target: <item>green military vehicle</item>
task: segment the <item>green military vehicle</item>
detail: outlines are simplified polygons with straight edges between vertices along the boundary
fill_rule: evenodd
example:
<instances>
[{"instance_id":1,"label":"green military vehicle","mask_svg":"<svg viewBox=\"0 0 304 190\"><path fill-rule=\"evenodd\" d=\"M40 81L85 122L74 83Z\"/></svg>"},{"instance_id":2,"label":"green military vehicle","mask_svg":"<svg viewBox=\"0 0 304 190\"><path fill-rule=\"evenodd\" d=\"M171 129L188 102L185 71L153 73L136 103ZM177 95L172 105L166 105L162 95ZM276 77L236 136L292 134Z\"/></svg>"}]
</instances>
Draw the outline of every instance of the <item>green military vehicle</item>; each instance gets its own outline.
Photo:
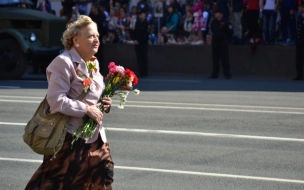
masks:
<instances>
[{"instance_id":1,"label":"green military vehicle","mask_svg":"<svg viewBox=\"0 0 304 190\"><path fill-rule=\"evenodd\" d=\"M34 72L38 72L38 69L44 72L47 66L63 49L61 41L61 37L66 27L66 21L63 19L51 14L31 9L31 2L28 0L26 1L22 0L0 0L0 79L17 79L23 76L26 71L29 64L33 65ZM23 7L26 3L27 8L18 8L21 2Z\"/></svg>"}]
</instances>

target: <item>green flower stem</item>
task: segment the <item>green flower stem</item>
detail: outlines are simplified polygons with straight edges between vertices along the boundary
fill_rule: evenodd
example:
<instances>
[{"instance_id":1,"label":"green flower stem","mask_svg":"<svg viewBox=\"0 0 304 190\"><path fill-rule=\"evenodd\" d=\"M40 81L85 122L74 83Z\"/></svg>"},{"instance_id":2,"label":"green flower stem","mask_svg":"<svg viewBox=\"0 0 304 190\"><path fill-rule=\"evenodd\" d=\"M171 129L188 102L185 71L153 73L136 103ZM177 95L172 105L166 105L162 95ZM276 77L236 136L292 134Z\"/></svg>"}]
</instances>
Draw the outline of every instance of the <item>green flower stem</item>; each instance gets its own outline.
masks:
<instances>
[{"instance_id":1,"label":"green flower stem","mask_svg":"<svg viewBox=\"0 0 304 190\"><path fill-rule=\"evenodd\" d=\"M84 126L83 127L79 127L76 132L74 132L73 136L74 136L71 144L73 145L79 138L92 138L93 133L96 129L97 125L98 125L93 119L89 118L88 120L84 122ZM120 81L114 85L112 85L112 82L114 77L111 77L111 80L107 81L107 82L104 95L101 98L100 96L99 102L102 104L99 106L99 110L103 113L104 113L104 105L102 101L103 98L106 97L112 97L115 95L117 95L116 91L120 89L122 87L126 85L126 81L124 80Z\"/></svg>"}]
</instances>

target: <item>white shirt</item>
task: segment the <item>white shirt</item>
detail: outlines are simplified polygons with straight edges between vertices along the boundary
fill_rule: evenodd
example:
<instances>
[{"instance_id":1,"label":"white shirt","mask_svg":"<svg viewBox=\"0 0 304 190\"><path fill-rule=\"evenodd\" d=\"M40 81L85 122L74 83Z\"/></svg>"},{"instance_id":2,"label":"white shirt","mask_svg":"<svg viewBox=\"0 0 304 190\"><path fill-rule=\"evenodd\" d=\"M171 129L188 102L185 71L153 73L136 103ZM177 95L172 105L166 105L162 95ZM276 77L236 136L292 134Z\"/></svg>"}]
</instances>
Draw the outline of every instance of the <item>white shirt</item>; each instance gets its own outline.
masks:
<instances>
[{"instance_id":1,"label":"white shirt","mask_svg":"<svg viewBox=\"0 0 304 190\"><path fill-rule=\"evenodd\" d=\"M276 2L275 1L277 0L266 0L266 2L264 6L264 10L274 10L275 8Z\"/></svg>"}]
</instances>

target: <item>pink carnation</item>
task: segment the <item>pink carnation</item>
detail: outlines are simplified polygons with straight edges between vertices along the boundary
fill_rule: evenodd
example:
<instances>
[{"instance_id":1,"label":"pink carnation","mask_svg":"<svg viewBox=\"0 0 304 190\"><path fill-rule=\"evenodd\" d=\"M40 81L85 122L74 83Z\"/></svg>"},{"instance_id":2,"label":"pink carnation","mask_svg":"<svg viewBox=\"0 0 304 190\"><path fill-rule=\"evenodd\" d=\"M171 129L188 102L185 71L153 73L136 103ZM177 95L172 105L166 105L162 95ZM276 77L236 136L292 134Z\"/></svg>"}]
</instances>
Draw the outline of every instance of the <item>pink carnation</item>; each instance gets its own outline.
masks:
<instances>
[{"instance_id":1,"label":"pink carnation","mask_svg":"<svg viewBox=\"0 0 304 190\"><path fill-rule=\"evenodd\" d=\"M116 73L116 64L114 62L110 62L108 66L110 72L114 73L115 71Z\"/></svg>"}]
</instances>

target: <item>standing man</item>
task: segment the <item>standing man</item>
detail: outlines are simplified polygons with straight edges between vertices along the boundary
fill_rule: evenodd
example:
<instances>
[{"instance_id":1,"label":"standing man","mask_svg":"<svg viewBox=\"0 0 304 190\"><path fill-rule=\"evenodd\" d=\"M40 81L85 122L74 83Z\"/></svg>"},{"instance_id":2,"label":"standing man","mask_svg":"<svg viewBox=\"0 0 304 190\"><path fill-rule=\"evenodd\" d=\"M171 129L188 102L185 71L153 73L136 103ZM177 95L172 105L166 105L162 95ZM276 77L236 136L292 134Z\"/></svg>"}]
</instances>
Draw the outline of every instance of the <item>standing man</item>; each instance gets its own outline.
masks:
<instances>
[{"instance_id":1,"label":"standing man","mask_svg":"<svg viewBox=\"0 0 304 190\"><path fill-rule=\"evenodd\" d=\"M282 40L281 45L287 45L288 43L288 37L290 40L291 45L294 45L294 43L296 36L296 16L297 4L298 4L297 0L281 0L281 18L282 36ZM290 39L289 36L289 32L290 34Z\"/></svg>"},{"instance_id":2,"label":"standing man","mask_svg":"<svg viewBox=\"0 0 304 190\"><path fill-rule=\"evenodd\" d=\"M230 79L231 77L230 69L229 56L229 50L228 48L229 44L229 40L232 36L233 34L232 25L223 17L223 13L224 12L219 9L217 10L216 10L214 14L214 18L211 24L212 40L212 52L213 70L212 75L207 78L212 79L217 79L219 74L220 68L220 61L221 63L223 68L223 72L226 79Z\"/></svg>"},{"instance_id":3,"label":"standing man","mask_svg":"<svg viewBox=\"0 0 304 190\"><path fill-rule=\"evenodd\" d=\"M146 19L146 14L145 10L139 10L138 12L138 16L136 22L134 32L134 38L135 50L137 59L137 63L139 68L139 77L147 77L148 75L148 41L149 37L148 28L148 22Z\"/></svg>"},{"instance_id":4,"label":"standing man","mask_svg":"<svg viewBox=\"0 0 304 190\"><path fill-rule=\"evenodd\" d=\"M304 55L304 2L302 1L299 6L298 26L298 28L296 40L296 68L297 76L292 80L303 80L303 73Z\"/></svg>"}]
</instances>

